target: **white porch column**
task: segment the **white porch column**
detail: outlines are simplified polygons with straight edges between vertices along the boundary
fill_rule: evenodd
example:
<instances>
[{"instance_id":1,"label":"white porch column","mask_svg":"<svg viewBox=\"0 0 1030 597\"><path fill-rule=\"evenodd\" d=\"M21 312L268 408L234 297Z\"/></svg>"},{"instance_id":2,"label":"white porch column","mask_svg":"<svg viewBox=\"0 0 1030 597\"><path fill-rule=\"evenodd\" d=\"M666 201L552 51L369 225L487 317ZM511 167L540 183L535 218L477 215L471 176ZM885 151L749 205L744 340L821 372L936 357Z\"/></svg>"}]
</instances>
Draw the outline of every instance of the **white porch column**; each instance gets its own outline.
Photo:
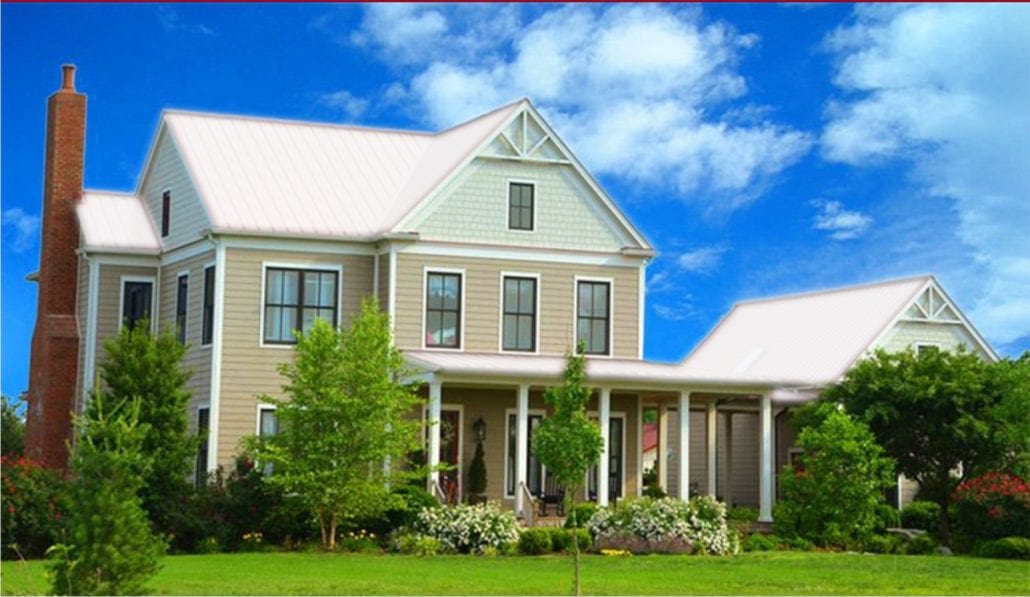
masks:
<instances>
[{"instance_id":1,"label":"white porch column","mask_svg":"<svg viewBox=\"0 0 1030 597\"><path fill-rule=\"evenodd\" d=\"M773 491L773 439L771 398L764 395L761 399L760 422L760 496L759 522L772 522Z\"/></svg>"},{"instance_id":2,"label":"white porch column","mask_svg":"<svg viewBox=\"0 0 1030 597\"><path fill-rule=\"evenodd\" d=\"M706 448L707 464L707 494L712 497L716 497L717 491L717 412L715 400L710 400L706 406L706 426L707 444Z\"/></svg>"},{"instance_id":3,"label":"white porch column","mask_svg":"<svg viewBox=\"0 0 1030 597\"><path fill-rule=\"evenodd\" d=\"M610 388L601 388L599 395L599 422L602 441L602 450L598 466L597 485L597 505L602 506L607 506L609 501L609 485L610 463L609 457L610 441Z\"/></svg>"},{"instance_id":4,"label":"white porch column","mask_svg":"<svg viewBox=\"0 0 1030 597\"><path fill-rule=\"evenodd\" d=\"M523 489L527 482L528 448L528 413L529 385L523 384L518 387L516 405L516 452L515 493L516 513L523 514L525 509Z\"/></svg>"},{"instance_id":5,"label":"white porch column","mask_svg":"<svg viewBox=\"0 0 1030 597\"><path fill-rule=\"evenodd\" d=\"M732 473L733 465L733 412L725 412L726 428L725 438L726 448L724 456L725 464L725 475L723 493L725 503L729 506L733 506L733 477Z\"/></svg>"},{"instance_id":6,"label":"white porch column","mask_svg":"<svg viewBox=\"0 0 1030 597\"><path fill-rule=\"evenodd\" d=\"M657 473L658 484L660 488L667 492L669 491L668 480L668 468L669 464L668 451L668 407L666 401L659 404L658 431L658 444L656 458Z\"/></svg>"},{"instance_id":7,"label":"white porch column","mask_svg":"<svg viewBox=\"0 0 1030 597\"><path fill-rule=\"evenodd\" d=\"M429 386L429 410L428 414L429 438L428 455L427 462L430 470L429 475L430 489L434 489L439 482L439 468L440 461L439 457L441 437L441 401L442 385L440 381L430 381Z\"/></svg>"},{"instance_id":8,"label":"white porch column","mask_svg":"<svg viewBox=\"0 0 1030 597\"><path fill-rule=\"evenodd\" d=\"M689 452L690 434L690 392L680 391L678 404L679 422L678 450L679 454L679 496L681 500L687 501L690 497L690 483L689 472L690 456Z\"/></svg>"}]
</instances>

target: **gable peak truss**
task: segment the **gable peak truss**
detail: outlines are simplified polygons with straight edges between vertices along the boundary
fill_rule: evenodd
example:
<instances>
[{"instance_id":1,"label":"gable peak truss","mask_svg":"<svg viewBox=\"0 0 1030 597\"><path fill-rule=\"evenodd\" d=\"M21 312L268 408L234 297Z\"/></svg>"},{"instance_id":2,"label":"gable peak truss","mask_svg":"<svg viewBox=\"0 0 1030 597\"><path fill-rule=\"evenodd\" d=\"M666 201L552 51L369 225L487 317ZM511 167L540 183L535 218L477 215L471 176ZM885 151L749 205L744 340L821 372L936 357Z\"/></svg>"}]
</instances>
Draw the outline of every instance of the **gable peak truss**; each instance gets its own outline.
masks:
<instances>
[{"instance_id":1,"label":"gable peak truss","mask_svg":"<svg viewBox=\"0 0 1030 597\"><path fill-rule=\"evenodd\" d=\"M902 318L906 321L911 321L956 324L963 324L962 320L940 290L933 284L928 284L907 308Z\"/></svg>"},{"instance_id":2,"label":"gable peak truss","mask_svg":"<svg viewBox=\"0 0 1030 597\"><path fill-rule=\"evenodd\" d=\"M497 134L483 153L484 157L549 163L570 164L569 158L552 137L547 128L528 109L523 109Z\"/></svg>"}]
</instances>

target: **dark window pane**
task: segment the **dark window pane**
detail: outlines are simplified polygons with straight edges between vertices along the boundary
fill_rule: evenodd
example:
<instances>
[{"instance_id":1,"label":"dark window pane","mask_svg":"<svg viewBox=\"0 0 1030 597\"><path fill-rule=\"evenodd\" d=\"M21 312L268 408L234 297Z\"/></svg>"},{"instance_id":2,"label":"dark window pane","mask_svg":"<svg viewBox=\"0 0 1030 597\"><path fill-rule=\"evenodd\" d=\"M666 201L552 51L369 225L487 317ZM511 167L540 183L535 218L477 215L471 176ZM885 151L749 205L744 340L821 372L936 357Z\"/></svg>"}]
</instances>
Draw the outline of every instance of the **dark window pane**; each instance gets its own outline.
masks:
<instances>
[{"instance_id":1,"label":"dark window pane","mask_svg":"<svg viewBox=\"0 0 1030 597\"><path fill-rule=\"evenodd\" d=\"M161 234L162 237L167 237L170 229L170 202L171 200L170 191L163 192L162 201Z\"/></svg>"},{"instance_id":2,"label":"dark window pane","mask_svg":"<svg viewBox=\"0 0 1030 597\"><path fill-rule=\"evenodd\" d=\"M188 275L183 275L178 277L176 305L176 324L177 336L180 343L186 343L186 327L188 296Z\"/></svg>"},{"instance_id":3,"label":"dark window pane","mask_svg":"<svg viewBox=\"0 0 1030 597\"><path fill-rule=\"evenodd\" d=\"M425 314L426 328L425 346L460 348L461 300L461 274L439 273L429 272L427 276L426 287L426 310Z\"/></svg>"},{"instance_id":4,"label":"dark window pane","mask_svg":"<svg viewBox=\"0 0 1030 597\"><path fill-rule=\"evenodd\" d=\"M509 190L509 228L516 230L533 230L533 194L534 188L532 184L516 183L510 183Z\"/></svg>"},{"instance_id":5,"label":"dark window pane","mask_svg":"<svg viewBox=\"0 0 1030 597\"><path fill-rule=\"evenodd\" d=\"M212 341L214 317L214 297L215 269L213 266L205 269L204 280L204 296L203 309L202 332L202 344L210 344Z\"/></svg>"},{"instance_id":6,"label":"dark window pane","mask_svg":"<svg viewBox=\"0 0 1030 597\"><path fill-rule=\"evenodd\" d=\"M131 328L139 321L150 318L150 311L152 299L152 283L127 281L124 285L123 292L122 318L125 325Z\"/></svg>"},{"instance_id":7,"label":"dark window pane","mask_svg":"<svg viewBox=\"0 0 1030 597\"><path fill-rule=\"evenodd\" d=\"M292 270L280 268L269 268L266 275L265 304L265 324L264 341L272 343L295 343L294 331L309 332L316 319L320 318L335 326L337 322L337 299L336 290L338 283L338 273L313 270Z\"/></svg>"}]
</instances>

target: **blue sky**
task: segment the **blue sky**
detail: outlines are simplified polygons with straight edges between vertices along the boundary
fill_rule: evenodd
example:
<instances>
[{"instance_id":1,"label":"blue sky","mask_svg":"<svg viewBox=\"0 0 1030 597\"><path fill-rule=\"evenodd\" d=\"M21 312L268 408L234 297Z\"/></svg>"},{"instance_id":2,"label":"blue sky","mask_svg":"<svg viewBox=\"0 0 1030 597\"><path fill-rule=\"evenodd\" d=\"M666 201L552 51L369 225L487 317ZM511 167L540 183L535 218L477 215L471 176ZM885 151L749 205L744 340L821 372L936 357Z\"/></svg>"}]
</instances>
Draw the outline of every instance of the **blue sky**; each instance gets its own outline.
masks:
<instances>
[{"instance_id":1,"label":"blue sky","mask_svg":"<svg viewBox=\"0 0 1030 597\"><path fill-rule=\"evenodd\" d=\"M37 267L46 96L58 87L61 62L78 64L78 87L89 95L85 180L87 188L133 189L160 112L168 107L437 130L523 95L529 97L661 252L649 270L646 356L679 360L737 299L933 272L988 339L1005 355L1030 350L1030 8L1025 5L798 6L737 4L690 6L521 5L425 6L389 5L1 5L2 157L2 391L14 395L25 389L36 292L22 277Z\"/></svg>"}]
</instances>

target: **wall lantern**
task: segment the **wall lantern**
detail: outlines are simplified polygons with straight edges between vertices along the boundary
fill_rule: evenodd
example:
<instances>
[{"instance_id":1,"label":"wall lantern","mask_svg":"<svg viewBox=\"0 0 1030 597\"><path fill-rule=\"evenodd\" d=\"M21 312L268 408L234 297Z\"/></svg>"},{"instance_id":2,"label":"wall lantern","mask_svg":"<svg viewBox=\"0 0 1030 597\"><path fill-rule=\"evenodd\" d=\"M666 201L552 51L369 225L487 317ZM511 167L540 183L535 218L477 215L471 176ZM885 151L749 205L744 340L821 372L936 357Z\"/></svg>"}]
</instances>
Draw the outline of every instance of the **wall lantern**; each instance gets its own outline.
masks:
<instances>
[{"instance_id":1,"label":"wall lantern","mask_svg":"<svg viewBox=\"0 0 1030 597\"><path fill-rule=\"evenodd\" d=\"M483 442L486 437L486 424L481 416L474 421L473 427L475 435L478 442Z\"/></svg>"}]
</instances>

